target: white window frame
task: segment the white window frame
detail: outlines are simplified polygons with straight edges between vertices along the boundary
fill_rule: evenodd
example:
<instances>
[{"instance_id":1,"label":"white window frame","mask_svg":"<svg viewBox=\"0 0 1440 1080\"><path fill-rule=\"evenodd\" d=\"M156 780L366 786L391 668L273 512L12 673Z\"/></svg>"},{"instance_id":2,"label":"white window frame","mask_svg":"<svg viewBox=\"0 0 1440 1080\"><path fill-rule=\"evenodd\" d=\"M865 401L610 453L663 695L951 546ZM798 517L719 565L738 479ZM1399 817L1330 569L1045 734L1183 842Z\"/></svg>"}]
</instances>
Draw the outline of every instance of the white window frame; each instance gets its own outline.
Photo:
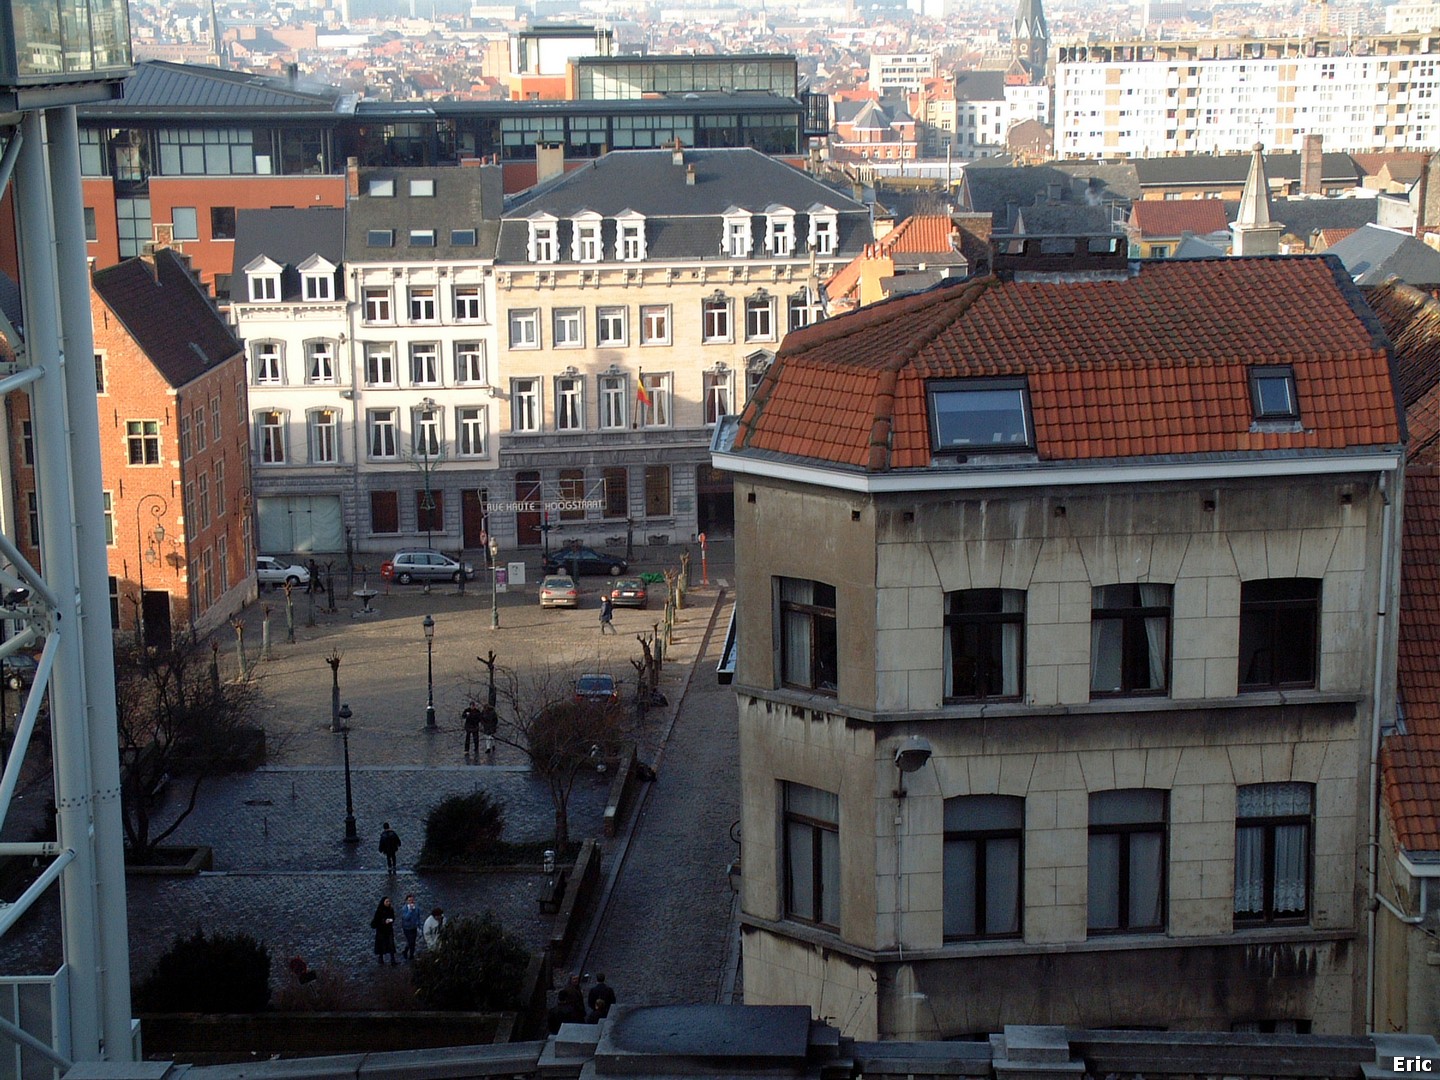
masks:
<instances>
[{"instance_id":1,"label":"white window frame","mask_svg":"<svg viewBox=\"0 0 1440 1080\"><path fill-rule=\"evenodd\" d=\"M541 432L543 425L543 407L541 381L538 377L523 377L511 379L511 401L512 407L511 430L517 433L528 434Z\"/></svg>"},{"instance_id":2,"label":"white window frame","mask_svg":"<svg viewBox=\"0 0 1440 1080\"><path fill-rule=\"evenodd\" d=\"M339 411L327 406L311 411L308 416L308 453L312 464L338 464L340 460L339 427Z\"/></svg>"},{"instance_id":3,"label":"white window frame","mask_svg":"<svg viewBox=\"0 0 1440 1080\"><path fill-rule=\"evenodd\" d=\"M641 345L671 345L672 307L667 304L657 304L655 305L642 305L640 311Z\"/></svg>"},{"instance_id":4,"label":"white window frame","mask_svg":"<svg viewBox=\"0 0 1440 1080\"><path fill-rule=\"evenodd\" d=\"M817 255L828 256L836 254L838 247L838 212L828 207L818 205L811 207L808 215L809 223L807 242L809 249Z\"/></svg>"},{"instance_id":5,"label":"white window frame","mask_svg":"<svg viewBox=\"0 0 1440 1080\"><path fill-rule=\"evenodd\" d=\"M625 347L628 343L628 308L623 306L604 306L597 309L596 340L597 347ZM618 333L607 333L607 330L618 330Z\"/></svg>"},{"instance_id":6,"label":"white window frame","mask_svg":"<svg viewBox=\"0 0 1440 1080\"><path fill-rule=\"evenodd\" d=\"M600 426L602 430L622 430L627 427L629 402L628 391L628 377L622 374L605 374L598 377L598 384L600 415Z\"/></svg>"},{"instance_id":7,"label":"white window frame","mask_svg":"<svg viewBox=\"0 0 1440 1080\"><path fill-rule=\"evenodd\" d=\"M440 374L440 349L437 342L410 342L409 349L409 385L417 387L432 387L441 385Z\"/></svg>"},{"instance_id":8,"label":"white window frame","mask_svg":"<svg viewBox=\"0 0 1440 1080\"><path fill-rule=\"evenodd\" d=\"M276 273L256 273L247 275L249 298L252 303L269 302L277 302L280 298L280 275Z\"/></svg>"},{"instance_id":9,"label":"white window frame","mask_svg":"<svg viewBox=\"0 0 1440 1080\"><path fill-rule=\"evenodd\" d=\"M452 292L452 304L455 321L460 322L478 322L483 320L483 295L481 287L477 285L455 285Z\"/></svg>"},{"instance_id":10,"label":"white window frame","mask_svg":"<svg viewBox=\"0 0 1440 1080\"><path fill-rule=\"evenodd\" d=\"M458 341L454 343L454 377L457 385L487 385L487 368L486 343L482 341Z\"/></svg>"},{"instance_id":11,"label":"white window frame","mask_svg":"<svg viewBox=\"0 0 1440 1080\"><path fill-rule=\"evenodd\" d=\"M636 401L640 411L640 427L645 428L669 428L673 426L672 401L673 379L671 373L644 373L641 378L650 399L649 405Z\"/></svg>"},{"instance_id":12,"label":"white window frame","mask_svg":"<svg viewBox=\"0 0 1440 1080\"><path fill-rule=\"evenodd\" d=\"M702 300L702 342L707 344L718 343L730 343L734 341L733 299L718 293Z\"/></svg>"},{"instance_id":13,"label":"white window frame","mask_svg":"<svg viewBox=\"0 0 1440 1080\"><path fill-rule=\"evenodd\" d=\"M722 416L734 413L734 383L733 372L726 370L718 370L703 373L703 393L704 425L713 427Z\"/></svg>"},{"instance_id":14,"label":"white window frame","mask_svg":"<svg viewBox=\"0 0 1440 1080\"><path fill-rule=\"evenodd\" d=\"M412 410L412 453L418 458L438 459L444 455L444 441L443 410L437 406L422 406Z\"/></svg>"},{"instance_id":15,"label":"white window frame","mask_svg":"<svg viewBox=\"0 0 1440 1080\"><path fill-rule=\"evenodd\" d=\"M751 214L738 208L733 208L725 213L723 220L723 233L721 243L721 254L731 258L747 258L753 248L752 219Z\"/></svg>"},{"instance_id":16,"label":"white window frame","mask_svg":"<svg viewBox=\"0 0 1440 1080\"><path fill-rule=\"evenodd\" d=\"M388 287L367 286L362 289L364 322L372 324L390 324L394 322L392 290Z\"/></svg>"},{"instance_id":17,"label":"white window frame","mask_svg":"<svg viewBox=\"0 0 1440 1080\"><path fill-rule=\"evenodd\" d=\"M325 302L334 300L334 278L332 273L307 273L302 276L302 298L308 302Z\"/></svg>"},{"instance_id":18,"label":"white window frame","mask_svg":"<svg viewBox=\"0 0 1440 1080\"><path fill-rule=\"evenodd\" d=\"M529 262L547 264L557 262L559 255L558 230L558 220L551 215L537 215L527 220L528 230L527 256Z\"/></svg>"},{"instance_id":19,"label":"white window frame","mask_svg":"<svg viewBox=\"0 0 1440 1080\"><path fill-rule=\"evenodd\" d=\"M764 293L745 298L745 341L776 341L776 327L775 298Z\"/></svg>"},{"instance_id":20,"label":"white window frame","mask_svg":"<svg viewBox=\"0 0 1440 1080\"><path fill-rule=\"evenodd\" d=\"M256 413L257 455L260 464L265 467L283 465L288 462L287 416L283 410L275 409L264 409Z\"/></svg>"},{"instance_id":21,"label":"white window frame","mask_svg":"<svg viewBox=\"0 0 1440 1080\"><path fill-rule=\"evenodd\" d=\"M369 387L398 387L396 364L396 349L394 344L389 342L372 342L365 344L364 359L365 367L364 371L365 385ZM388 378L380 377L387 374Z\"/></svg>"},{"instance_id":22,"label":"white window frame","mask_svg":"<svg viewBox=\"0 0 1440 1080\"><path fill-rule=\"evenodd\" d=\"M572 259L577 262L586 263L600 262L603 254L602 231L602 220L600 216L592 213L576 217L572 222Z\"/></svg>"},{"instance_id":23,"label":"white window frame","mask_svg":"<svg viewBox=\"0 0 1440 1080\"><path fill-rule=\"evenodd\" d=\"M456 408L456 438L457 456L464 458L485 458L488 453L488 409L483 406L461 406Z\"/></svg>"},{"instance_id":24,"label":"white window frame","mask_svg":"<svg viewBox=\"0 0 1440 1080\"><path fill-rule=\"evenodd\" d=\"M765 248L772 257L791 257L795 252L795 213L786 207L772 207L767 210Z\"/></svg>"},{"instance_id":25,"label":"white window frame","mask_svg":"<svg viewBox=\"0 0 1440 1080\"><path fill-rule=\"evenodd\" d=\"M554 393L555 407L555 427L557 431L570 432L584 431L585 424L584 378L577 374L567 374L556 377Z\"/></svg>"},{"instance_id":26,"label":"white window frame","mask_svg":"<svg viewBox=\"0 0 1440 1080\"><path fill-rule=\"evenodd\" d=\"M438 289L432 285L414 285L407 288L407 308L410 323L426 324L438 321Z\"/></svg>"},{"instance_id":27,"label":"white window frame","mask_svg":"<svg viewBox=\"0 0 1440 1080\"><path fill-rule=\"evenodd\" d=\"M647 244L646 225L644 217L632 211L626 211L616 217L617 227L615 247L615 256L618 262L643 262L647 255Z\"/></svg>"},{"instance_id":28,"label":"white window frame","mask_svg":"<svg viewBox=\"0 0 1440 1080\"><path fill-rule=\"evenodd\" d=\"M254 343L252 347L252 384L258 386L280 386L285 384L284 361L284 343L276 340L261 340Z\"/></svg>"},{"instance_id":29,"label":"white window frame","mask_svg":"<svg viewBox=\"0 0 1440 1080\"><path fill-rule=\"evenodd\" d=\"M583 348L585 344L585 330L584 309L576 307L553 308L552 315L552 346L557 349L564 348Z\"/></svg>"},{"instance_id":30,"label":"white window frame","mask_svg":"<svg viewBox=\"0 0 1440 1080\"><path fill-rule=\"evenodd\" d=\"M313 339L305 343L306 369L306 382L310 385L335 385L337 381L337 352L334 342L328 339Z\"/></svg>"},{"instance_id":31,"label":"white window frame","mask_svg":"<svg viewBox=\"0 0 1440 1080\"><path fill-rule=\"evenodd\" d=\"M367 409L366 418L366 436L367 458L374 461L392 461L398 459L398 425L397 410L393 408Z\"/></svg>"},{"instance_id":32,"label":"white window frame","mask_svg":"<svg viewBox=\"0 0 1440 1080\"><path fill-rule=\"evenodd\" d=\"M512 309L508 312L509 348L513 350L541 349L539 310L533 307L523 309Z\"/></svg>"}]
</instances>

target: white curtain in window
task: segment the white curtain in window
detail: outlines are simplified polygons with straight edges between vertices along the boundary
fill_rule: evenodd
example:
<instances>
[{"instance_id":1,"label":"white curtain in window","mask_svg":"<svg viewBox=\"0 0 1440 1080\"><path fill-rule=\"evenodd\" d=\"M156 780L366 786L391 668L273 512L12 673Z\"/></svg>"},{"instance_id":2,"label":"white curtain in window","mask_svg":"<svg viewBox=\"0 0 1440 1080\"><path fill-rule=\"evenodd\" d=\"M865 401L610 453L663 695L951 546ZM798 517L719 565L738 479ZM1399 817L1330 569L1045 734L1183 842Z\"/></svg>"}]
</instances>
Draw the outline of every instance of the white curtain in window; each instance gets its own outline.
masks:
<instances>
[{"instance_id":1,"label":"white curtain in window","mask_svg":"<svg viewBox=\"0 0 1440 1080\"><path fill-rule=\"evenodd\" d=\"M1020 660L1024 626L1020 624L1003 625L1001 635L1003 674L1003 695L1016 697L1020 691ZM1025 592L1021 590L1002 589L1002 611L1006 613L1019 613L1024 611Z\"/></svg>"},{"instance_id":2,"label":"white curtain in window","mask_svg":"<svg viewBox=\"0 0 1440 1080\"><path fill-rule=\"evenodd\" d=\"M787 854L789 881L790 912L806 919L813 918L815 904L812 832L814 827L804 823L792 821L787 823Z\"/></svg>"},{"instance_id":3,"label":"white curtain in window","mask_svg":"<svg viewBox=\"0 0 1440 1080\"><path fill-rule=\"evenodd\" d=\"M1015 838L994 838L986 842L986 925L984 929L986 934L1006 934L1019 932L1019 910L1018 906L1019 884L1019 840Z\"/></svg>"},{"instance_id":4,"label":"white curtain in window","mask_svg":"<svg viewBox=\"0 0 1440 1080\"><path fill-rule=\"evenodd\" d=\"M812 680L810 661L812 646L811 619L807 613L782 611L783 665L782 679L785 683L803 686L809 686ZM812 600L812 583L807 580L786 578L781 581L781 600L793 603L811 604Z\"/></svg>"},{"instance_id":5,"label":"white curtain in window","mask_svg":"<svg viewBox=\"0 0 1440 1080\"><path fill-rule=\"evenodd\" d=\"M1244 785L1237 787L1237 817L1244 818L1274 817L1298 815L1307 815L1311 812L1312 796L1312 784L1290 782Z\"/></svg>"},{"instance_id":6,"label":"white curtain in window","mask_svg":"<svg viewBox=\"0 0 1440 1080\"><path fill-rule=\"evenodd\" d=\"M1160 689L1166 686L1166 670L1168 617L1161 616L1145 619L1149 666L1149 689ZM1141 602L1144 607L1170 607L1170 586L1158 584L1140 584L1139 589Z\"/></svg>"},{"instance_id":7,"label":"white curtain in window","mask_svg":"<svg viewBox=\"0 0 1440 1080\"><path fill-rule=\"evenodd\" d=\"M1277 915L1303 912L1306 907L1306 896L1308 845L1308 829L1305 825L1293 824L1277 826L1275 830L1275 883L1274 910Z\"/></svg>"},{"instance_id":8,"label":"white curtain in window","mask_svg":"<svg viewBox=\"0 0 1440 1080\"><path fill-rule=\"evenodd\" d=\"M1264 828L1258 827L1237 827L1236 835L1234 901L1234 911L1238 914L1258 914L1263 912L1264 860Z\"/></svg>"}]
</instances>

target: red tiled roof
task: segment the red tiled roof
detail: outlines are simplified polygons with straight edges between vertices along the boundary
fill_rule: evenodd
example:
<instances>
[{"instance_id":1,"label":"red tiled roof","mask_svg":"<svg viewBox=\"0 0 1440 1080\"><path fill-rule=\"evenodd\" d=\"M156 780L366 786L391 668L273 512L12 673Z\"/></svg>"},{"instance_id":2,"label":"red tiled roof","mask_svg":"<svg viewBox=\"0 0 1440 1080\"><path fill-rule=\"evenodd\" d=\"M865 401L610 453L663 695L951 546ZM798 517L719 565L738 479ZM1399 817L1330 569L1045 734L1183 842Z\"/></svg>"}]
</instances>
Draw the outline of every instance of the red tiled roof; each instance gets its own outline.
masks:
<instances>
[{"instance_id":1,"label":"red tiled roof","mask_svg":"<svg viewBox=\"0 0 1440 1080\"><path fill-rule=\"evenodd\" d=\"M1396 360L1396 377L1402 405L1408 408L1440 382L1440 302L1429 294L1396 278L1366 290L1366 299L1382 325L1394 349Z\"/></svg>"},{"instance_id":2,"label":"red tiled roof","mask_svg":"<svg viewBox=\"0 0 1440 1080\"><path fill-rule=\"evenodd\" d=\"M1207 199L1185 200L1141 200L1132 204L1130 224L1143 238L1177 237L1186 232L1201 236L1228 230L1228 222L1223 204L1219 200Z\"/></svg>"},{"instance_id":3,"label":"red tiled roof","mask_svg":"<svg viewBox=\"0 0 1440 1080\"><path fill-rule=\"evenodd\" d=\"M943 215L915 215L904 220L891 232L879 241L880 250L892 252L925 253L945 253L953 251L952 235L957 232L949 216Z\"/></svg>"},{"instance_id":4,"label":"red tiled roof","mask_svg":"<svg viewBox=\"0 0 1440 1080\"><path fill-rule=\"evenodd\" d=\"M927 467L931 461L925 382L934 378L1023 375L1028 381L1038 458L1042 461L1110 459L1136 456L1338 449L1399 444L1401 434L1385 341L1339 263L1326 256L1149 262L1125 280L1014 282L985 277L883 302L791 334L741 418L734 448L769 452L871 471ZM1253 431L1247 369L1256 364L1293 364L1303 431Z\"/></svg>"},{"instance_id":5,"label":"red tiled roof","mask_svg":"<svg viewBox=\"0 0 1440 1080\"><path fill-rule=\"evenodd\" d=\"M1358 230L1354 228L1344 227L1346 228L1324 228L1319 230L1321 242L1327 249Z\"/></svg>"},{"instance_id":6,"label":"red tiled roof","mask_svg":"<svg viewBox=\"0 0 1440 1080\"><path fill-rule=\"evenodd\" d=\"M1388 737L1382 749L1383 795L1398 845L1409 851L1440 851L1440 666L1435 662L1440 653L1440 469L1412 466L1406 472L1402 552L1398 677L1407 734Z\"/></svg>"}]
</instances>

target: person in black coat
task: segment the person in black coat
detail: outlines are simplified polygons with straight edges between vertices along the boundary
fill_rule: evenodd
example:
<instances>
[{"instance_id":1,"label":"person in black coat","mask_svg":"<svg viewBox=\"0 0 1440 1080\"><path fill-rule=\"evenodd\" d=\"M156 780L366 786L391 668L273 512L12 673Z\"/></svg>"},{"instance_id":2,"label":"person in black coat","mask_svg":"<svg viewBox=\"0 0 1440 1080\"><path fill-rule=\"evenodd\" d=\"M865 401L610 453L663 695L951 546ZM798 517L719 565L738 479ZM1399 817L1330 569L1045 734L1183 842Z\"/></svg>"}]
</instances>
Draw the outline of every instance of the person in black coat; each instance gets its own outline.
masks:
<instances>
[{"instance_id":1,"label":"person in black coat","mask_svg":"<svg viewBox=\"0 0 1440 1080\"><path fill-rule=\"evenodd\" d=\"M389 896L380 899L370 925L375 932L374 949L378 962L383 965L387 954L392 965L397 965L395 931L396 913Z\"/></svg>"}]
</instances>

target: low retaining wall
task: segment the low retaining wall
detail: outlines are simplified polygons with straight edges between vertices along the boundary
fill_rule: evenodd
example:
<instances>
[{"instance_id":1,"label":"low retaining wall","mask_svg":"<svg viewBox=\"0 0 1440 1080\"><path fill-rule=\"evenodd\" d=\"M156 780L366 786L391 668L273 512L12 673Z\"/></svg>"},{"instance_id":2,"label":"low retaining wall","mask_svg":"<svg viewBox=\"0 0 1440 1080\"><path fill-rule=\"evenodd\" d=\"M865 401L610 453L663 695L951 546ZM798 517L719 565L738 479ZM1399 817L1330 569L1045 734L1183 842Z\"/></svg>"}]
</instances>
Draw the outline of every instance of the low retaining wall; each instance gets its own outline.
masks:
<instances>
[{"instance_id":1,"label":"low retaining wall","mask_svg":"<svg viewBox=\"0 0 1440 1080\"><path fill-rule=\"evenodd\" d=\"M552 963L562 965L580 932L583 919L600 885L600 868L601 854L598 841L592 838L584 842L569 876L566 893L554 923L549 947Z\"/></svg>"}]
</instances>

